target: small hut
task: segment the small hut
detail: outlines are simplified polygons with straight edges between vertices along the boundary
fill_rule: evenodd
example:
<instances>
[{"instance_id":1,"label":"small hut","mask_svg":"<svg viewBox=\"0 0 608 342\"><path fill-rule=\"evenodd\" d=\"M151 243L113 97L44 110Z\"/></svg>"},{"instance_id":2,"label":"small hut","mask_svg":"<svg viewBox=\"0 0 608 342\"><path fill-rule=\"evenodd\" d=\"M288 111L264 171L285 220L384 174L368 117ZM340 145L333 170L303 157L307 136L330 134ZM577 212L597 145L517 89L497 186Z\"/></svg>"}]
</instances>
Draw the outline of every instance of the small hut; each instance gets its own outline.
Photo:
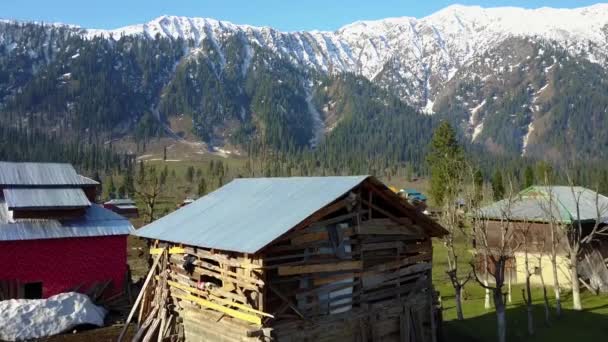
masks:
<instances>
[{"instance_id":1,"label":"small hut","mask_svg":"<svg viewBox=\"0 0 608 342\"><path fill-rule=\"evenodd\" d=\"M127 198L123 199L112 199L108 201L103 204L104 208L111 210L116 213L125 217L130 218L139 218L139 213L138 208L134 200Z\"/></svg>"},{"instance_id":2,"label":"small hut","mask_svg":"<svg viewBox=\"0 0 608 342\"><path fill-rule=\"evenodd\" d=\"M59 293L73 290L86 291L94 289L110 294L122 290L127 269L126 250L127 238L133 228L128 220L94 203L98 183L88 178L78 175L71 165L51 163L22 163L0 162L0 299L23 298L45 298Z\"/></svg>"},{"instance_id":3,"label":"small hut","mask_svg":"<svg viewBox=\"0 0 608 342\"><path fill-rule=\"evenodd\" d=\"M507 261L507 276L515 283L525 283L525 252L529 255L529 269L534 273L530 279L531 283L553 285L554 281L550 256L552 249L552 224L555 230L554 240L556 247L559 286L571 288L571 282L569 268L568 231L581 224L583 237L591 232L596 223L603 227L608 213L608 198L589 189L582 187L556 186L532 186L522 191L512 198L499 201L480 209L478 213L479 217L484 220L487 227L487 242L490 250L499 250L501 241L501 227L508 224L508 228L513 231L510 243L515 251L513 257ZM604 260L608 260L608 240L604 235L597 238L585 249L579 259L579 274L585 285L608 293L608 270Z\"/></svg>"},{"instance_id":4,"label":"small hut","mask_svg":"<svg viewBox=\"0 0 608 342\"><path fill-rule=\"evenodd\" d=\"M139 312L139 336L169 336L183 329L186 341L368 341L434 341L436 324L431 271L432 249L431 238L446 234L445 230L372 176L348 177L312 177L237 179L217 190L137 231L136 235L150 240L155 258L150 274L140 296L142 305L133 309Z\"/></svg>"}]
</instances>

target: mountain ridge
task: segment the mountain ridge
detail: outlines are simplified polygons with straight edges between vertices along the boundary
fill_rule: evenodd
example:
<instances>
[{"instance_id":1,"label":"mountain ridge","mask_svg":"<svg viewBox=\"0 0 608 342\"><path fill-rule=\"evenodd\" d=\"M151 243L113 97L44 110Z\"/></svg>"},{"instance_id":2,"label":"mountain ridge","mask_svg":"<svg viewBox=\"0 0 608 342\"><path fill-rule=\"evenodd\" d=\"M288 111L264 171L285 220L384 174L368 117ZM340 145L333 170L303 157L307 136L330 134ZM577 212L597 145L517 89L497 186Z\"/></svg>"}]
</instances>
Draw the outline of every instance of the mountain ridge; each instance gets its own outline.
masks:
<instances>
[{"instance_id":1,"label":"mountain ridge","mask_svg":"<svg viewBox=\"0 0 608 342\"><path fill-rule=\"evenodd\" d=\"M153 133L153 121L186 114L193 119L193 130L205 141L216 147L232 140L243 143L252 138L268 138L276 147L283 140L294 140L286 145L317 147L353 111L353 103L339 98L355 95L343 91L323 90L329 86L356 92L357 87L340 85L341 81L357 83L361 80L340 77L348 73L371 82L364 92L385 98L369 108L371 112L386 116L382 103L404 102L390 106L400 113L403 104L452 122L469 143L482 145L492 152L542 156L545 148L555 159L560 157L554 130L563 131L574 141L581 134L593 135L584 120L600 122L606 97L600 93L586 94L583 81L569 79L584 74L588 81L603 89L608 68L608 3L574 9L541 8L532 10L513 7L484 8L477 6L453 5L423 18L401 17L350 23L334 31L308 31L282 32L269 27L258 27L205 18L162 16L148 22L111 30L100 30L50 24L47 30L40 24L26 25L4 20L0 26L0 66L3 56L10 75L0 79L0 100L16 97L24 113L50 108L46 103L27 104L43 95L51 102L66 97L66 103L54 103L53 111L74 117L73 103L96 114L96 122L111 120L104 128L120 125L120 132L129 132L137 123L140 136ZM123 101L101 109L86 103L81 83L92 86L104 80L119 81L124 89L116 90L109 86L101 93ZM11 70L11 66L24 60L31 60L32 66ZM372 125L386 118L360 113ZM32 79L35 87L47 87L21 96ZM97 79L90 79L83 73L94 68ZM601 145L584 150L592 156ZM84 116L78 127L89 128ZM35 31L43 37L26 38ZM352 126L363 130L361 121ZM48 83L48 78L58 80L57 84ZM50 91L60 95L47 96ZM266 87L256 87L261 81Z\"/></svg>"},{"instance_id":2,"label":"mountain ridge","mask_svg":"<svg viewBox=\"0 0 608 342\"><path fill-rule=\"evenodd\" d=\"M556 9L546 7L532 10L513 7L484 8L477 6L453 5L423 18L401 17L350 23L334 31L304 31L284 32L265 26L238 25L230 22L206 18L196 18L173 16L162 16L148 22L111 30L85 30L87 36L112 36L116 39L122 35L142 35L152 39L157 34L174 39L194 40L198 44L207 37L214 42L220 42L229 34L244 34L251 43L266 47L277 53L283 53L294 62L326 73L353 72L374 81L388 62L396 58L408 66L398 70L413 82L417 81L427 88L424 92L410 87L399 89L401 97L408 103L431 114L436 91L440 84L449 81L456 71L474 57L490 49L508 37L527 37L557 42L562 47L575 55L586 54L585 58L604 67L608 65L608 3L575 9ZM597 51L592 54L588 53L592 44Z\"/></svg>"}]
</instances>

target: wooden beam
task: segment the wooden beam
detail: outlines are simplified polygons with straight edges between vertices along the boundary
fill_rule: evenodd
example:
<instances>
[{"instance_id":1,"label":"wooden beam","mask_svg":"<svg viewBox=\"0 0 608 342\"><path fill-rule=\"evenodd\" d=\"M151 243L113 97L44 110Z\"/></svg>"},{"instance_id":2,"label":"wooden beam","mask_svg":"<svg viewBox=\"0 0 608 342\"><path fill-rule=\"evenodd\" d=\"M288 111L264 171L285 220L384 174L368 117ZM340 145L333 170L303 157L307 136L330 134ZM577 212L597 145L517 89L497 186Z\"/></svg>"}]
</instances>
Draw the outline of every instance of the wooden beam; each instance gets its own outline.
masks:
<instances>
[{"instance_id":1,"label":"wooden beam","mask_svg":"<svg viewBox=\"0 0 608 342\"><path fill-rule=\"evenodd\" d=\"M268 286L270 290L274 293L290 307L300 318L304 319L304 316L294 304L292 304L288 297L284 295L270 284Z\"/></svg>"},{"instance_id":2,"label":"wooden beam","mask_svg":"<svg viewBox=\"0 0 608 342\"><path fill-rule=\"evenodd\" d=\"M376 211L386 216L396 222L402 224L407 225L412 223L411 220L396 216L381 208L367 201L363 200L362 202L370 208L372 208Z\"/></svg>"},{"instance_id":3,"label":"wooden beam","mask_svg":"<svg viewBox=\"0 0 608 342\"><path fill-rule=\"evenodd\" d=\"M218 311L229 316L251 323L261 326L261 318L255 315L251 314L244 313L240 311L228 308L222 305L191 295L184 296L175 294L172 294L173 297L193 302L207 308Z\"/></svg>"},{"instance_id":4,"label":"wooden beam","mask_svg":"<svg viewBox=\"0 0 608 342\"><path fill-rule=\"evenodd\" d=\"M144 282L141 290L128 316L124 326L119 336L117 342L121 342L125 334L132 319L137 308L140 303L148 285L149 285L151 279L160 261L163 256L162 252L156 257L148 274Z\"/></svg>"},{"instance_id":5,"label":"wooden beam","mask_svg":"<svg viewBox=\"0 0 608 342\"><path fill-rule=\"evenodd\" d=\"M168 281L169 286L176 288L181 289L192 294L196 294L200 296L205 296L224 305L231 306L253 313L263 316L274 318L272 315L255 309L251 307L241 304L225 299L219 297L193 287L173 281Z\"/></svg>"},{"instance_id":6,"label":"wooden beam","mask_svg":"<svg viewBox=\"0 0 608 342\"><path fill-rule=\"evenodd\" d=\"M184 248L178 247L170 247L168 251L169 254L184 254L186 253ZM161 254L164 249L165 248L151 248L149 252L150 255L156 255Z\"/></svg>"},{"instance_id":7,"label":"wooden beam","mask_svg":"<svg viewBox=\"0 0 608 342\"><path fill-rule=\"evenodd\" d=\"M345 261L341 262L327 264L314 264L308 265L286 266L280 266L278 269L278 274L281 276L294 275L296 274L311 273L334 272L339 271L360 270L363 266L361 261Z\"/></svg>"}]
</instances>

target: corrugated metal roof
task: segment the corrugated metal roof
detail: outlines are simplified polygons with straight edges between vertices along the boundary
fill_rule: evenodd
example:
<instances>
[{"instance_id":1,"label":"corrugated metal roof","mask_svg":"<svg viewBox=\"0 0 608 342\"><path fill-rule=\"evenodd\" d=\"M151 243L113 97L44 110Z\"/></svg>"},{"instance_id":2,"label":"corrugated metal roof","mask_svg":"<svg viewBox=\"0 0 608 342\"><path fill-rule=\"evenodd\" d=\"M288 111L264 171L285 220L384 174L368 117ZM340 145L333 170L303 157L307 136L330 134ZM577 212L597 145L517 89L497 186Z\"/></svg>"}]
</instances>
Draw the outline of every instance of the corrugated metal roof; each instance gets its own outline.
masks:
<instances>
[{"instance_id":1,"label":"corrugated metal roof","mask_svg":"<svg viewBox=\"0 0 608 342\"><path fill-rule=\"evenodd\" d=\"M604 196L584 187L554 186L534 186L520 192L511 202L510 207L507 199L502 200L480 209L480 216L495 219L505 219L547 222L553 218L563 223L570 223L574 221L593 221L597 219L599 209L600 218L608 217L608 197ZM598 202L599 208L596 208L596 195ZM577 213L577 202L579 208Z\"/></svg>"},{"instance_id":2,"label":"corrugated metal roof","mask_svg":"<svg viewBox=\"0 0 608 342\"><path fill-rule=\"evenodd\" d=\"M115 207L119 209L126 210L137 210L138 208L137 206L133 205L116 205Z\"/></svg>"},{"instance_id":3,"label":"corrugated metal roof","mask_svg":"<svg viewBox=\"0 0 608 342\"><path fill-rule=\"evenodd\" d=\"M100 183L90 178L85 176L79 175L81 179L82 185L99 185Z\"/></svg>"},{"instance_id":4,"label":"corrugated metal roof","mask_svg":"<svg viewBox=\"0 0 608 342\"><path fill-rule=\"evenodd\" d=\"M76 186L97 184L98 183L86 177L78 175L72 165L60 163L34 163L0 162L0 186L42 186L46 185L51 186Z\"/></svg>"},{"instance_id":5,"label":"corrugated metal roof","mask_svg":"<svg viewBox=\"0 0 608 342\"><path fill-rule=\"evenodd\" d=\"M127 198L128 199L112 199L108 201L107 201L103 204L121 205L135 205L135 201Z\"/></svg>"},{"instance_id":6,"label":"corrugated metal roof","mask_svg":"<svg viewBox=\"0 0 608 342\"><path fill-rule=\"evenodd\" d=\"M135 235L148 238L210 248L247 253L255 253L317 211L348 192L368 178L368 176L353 176L349 177L301 177L279 178L236 179L223 187L176 211L136 231Z\"/></svg>"},{"instance_id":7,"label":"corrugated metal roof","mask_svg":"<svg viewBox=\"0 0 608 342\"><path fill-rule=\"evenodd\" d=\"M128 235L134 231L133 227L129 221L123 217L111 211L97 205L93 205L87 209L86 214L81 218L65 220L12 220L5 204L0 204L0 241L11 241L60 238L77 237L88 237L122 235Z\"/></svg>"},{"instance_id":8,"label":"corrugated metal roof","mask_svg":"<svg viewBox=\"0 0 608 342\"><path fill-rule=\"evenodd\" d=\"M22 209L40 209L61 208L65 209L70 208L82 208L90 206L91 204L83 190L79 188L11 188L3 190L4 197L9 210Z\"/></svg>"}]
</instances>

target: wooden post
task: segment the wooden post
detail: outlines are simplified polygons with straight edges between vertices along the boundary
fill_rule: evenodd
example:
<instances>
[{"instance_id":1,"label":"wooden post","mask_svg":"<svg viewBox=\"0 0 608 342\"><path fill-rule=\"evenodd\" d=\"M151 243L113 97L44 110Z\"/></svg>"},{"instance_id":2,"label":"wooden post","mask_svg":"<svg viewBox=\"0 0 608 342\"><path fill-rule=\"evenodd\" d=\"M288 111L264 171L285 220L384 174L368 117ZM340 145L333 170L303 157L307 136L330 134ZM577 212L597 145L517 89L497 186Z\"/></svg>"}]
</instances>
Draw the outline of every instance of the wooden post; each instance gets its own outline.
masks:
<instances>
[{"instance_id":1,"label":"wooden post","mask_svg":"<svg viewBox=\"0 0 608 342\"><path fill-rule=\"evenodd\" d=\"M368 220L371 220L372 218L372 206L371 208L372 202L372 193L370 190L368 193L368 202L370 205L368 207Z\"/></svg>"},{"instance_id":2,"label":"wooden post","mask_svg":"<svg viewBox=\"0 0 608 342\"><path fill-rule=\"evenodd\" d=\"M158 265L161 258L163 257L164 253L160 253L156 258L145 280L141 290L130 312L123 328L119 336L117 341L120 342L122 341L130 323L133 317L138 306L141 301L146 290Z\"/></svg>"}]
</instances>

